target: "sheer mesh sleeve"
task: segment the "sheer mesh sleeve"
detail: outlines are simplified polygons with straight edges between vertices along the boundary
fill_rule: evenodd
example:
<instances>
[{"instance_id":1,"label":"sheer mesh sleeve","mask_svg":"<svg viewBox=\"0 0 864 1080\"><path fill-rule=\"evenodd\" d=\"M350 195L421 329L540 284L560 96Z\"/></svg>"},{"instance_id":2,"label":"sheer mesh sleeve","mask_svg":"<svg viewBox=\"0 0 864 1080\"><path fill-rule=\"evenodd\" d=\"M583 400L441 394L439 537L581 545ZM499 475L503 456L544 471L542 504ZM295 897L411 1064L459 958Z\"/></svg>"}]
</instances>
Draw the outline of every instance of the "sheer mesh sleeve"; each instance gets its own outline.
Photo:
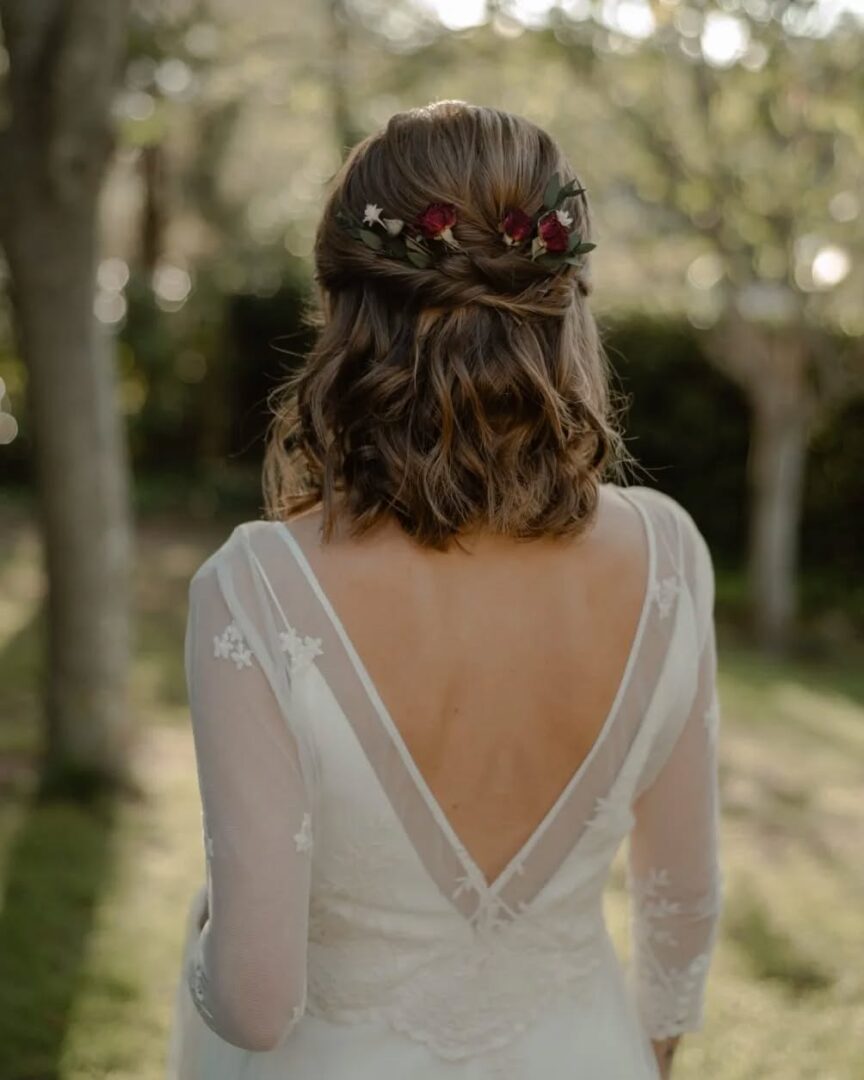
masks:
<instances>
[{"instance_id":1,"label":"sheer mesh sleeve","mask_svg":"<svg viewBox=\"0 0 864 1080\"><path fill-rule=\"evenodd\" d=\"M267 637L247 614L257 602L249 571L232 573L226 550L220 549L195 575L190 585L186 646L186 673L201 800L207 875L205 920L185 974L196 1006L207 1025L228 1043L247 1050L268 1051L283 1043L305 1009L307 933L312 839L310 804L297 744L286 718L288 698L279 654L266 645ZM223 549L243 549L236 534Z\"/></svg>"},{"instance_id":2,"label":"sheer mesh sleeve","mask_svg":"<svg viewBox=\"0 0 864 1080\"><path fill-rule=\"evenodd\" d=\"M631 977L643 1022L651 1038L658 1039L701 1028L705 985L721 907L722 885L718 846L719 801L716 750L719 713L716 683L717 664L714 619L714 571L706 543L689 516L684 513L685 553L696 632L695 656L699 656L695 695L668 757L633 804L635 823L630 837L628 871L631 912Z\"/></svg>"}]
</instances>

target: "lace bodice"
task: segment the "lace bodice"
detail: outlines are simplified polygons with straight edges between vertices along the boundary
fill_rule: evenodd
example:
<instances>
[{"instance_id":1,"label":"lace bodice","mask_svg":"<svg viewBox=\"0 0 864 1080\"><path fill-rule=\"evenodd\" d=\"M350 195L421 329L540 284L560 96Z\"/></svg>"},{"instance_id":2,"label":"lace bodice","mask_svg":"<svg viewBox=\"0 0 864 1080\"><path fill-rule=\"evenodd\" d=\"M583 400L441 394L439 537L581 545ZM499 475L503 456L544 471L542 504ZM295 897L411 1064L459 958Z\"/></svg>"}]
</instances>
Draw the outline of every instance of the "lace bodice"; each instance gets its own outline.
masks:
<instances>
[{"instance_id":1,"label":"lace bodice","mask_svg":"<svg viewBox=\"0 0 864 1080\"><path fill-rule=\"evenodd\" d=\"M716 740L718 722L713 568L706 543L687 512L669 497L637 486L620 490L639 509L649 549L649 573L637 630L618 691L595 744L536 830L495 880L488 884L426 784L292 529L279 522L244 523L202 566L191 581L186 666L203 813L208 916L186 973L197 1008L208 1025L231 1044L268 1051L289 1039L304 1011L343 1022L380 1019L453 1061L507 1045L558 995L587 993L613 956L601 909L608 867L627 836L633 955L628 974L647 1032L657 1038L700 1027L705 983L720 906Z\"/></svg>"}]
</instances>

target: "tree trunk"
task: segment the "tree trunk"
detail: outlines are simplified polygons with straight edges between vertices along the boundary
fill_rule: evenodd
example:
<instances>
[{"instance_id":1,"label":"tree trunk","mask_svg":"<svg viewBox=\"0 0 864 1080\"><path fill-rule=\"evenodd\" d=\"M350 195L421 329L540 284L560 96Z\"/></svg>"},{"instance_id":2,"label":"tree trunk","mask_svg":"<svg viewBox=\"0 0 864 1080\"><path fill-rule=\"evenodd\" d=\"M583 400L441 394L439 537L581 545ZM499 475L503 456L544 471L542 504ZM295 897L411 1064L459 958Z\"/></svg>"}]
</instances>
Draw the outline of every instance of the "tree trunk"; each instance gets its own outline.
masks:
<instances>
[{"instance_id":1,"label":"tree trunk","mask_svg":"<svg viewBox=\"0 0 864 1080\"><path fill-rule=\"evenodd\" d=\"M798 612L797 590L799 542L803 504L803 482L812 426L818 406L816 394L808 379L811 340L803 325L765 325L743 318L731 300L724 318L706 339L707 354L716 367L740 385L750 404L750 445L747 467L749 507L748 586L751 626L758 643L768 651L783 652L791 643Z\"/></svg>"},{"instance_id":2,"label":"tree trunk","mask_svg":"<svg viewBox=\"0 0 864 1080\"><path fill-rule=\"evenodd\" d=\"M753 628L760 644L769 651L783 652L788 646L798 613L797 583L804 472L809 438L808 412L802 407L784 407L784 402L768 397L754 401L751 422L751 441L748 465L750 495L749 586Z\"/></svg>"},{"instance_id":3,"label":"tree trunk","mask_svg":"<svg viewBox=\"0 0 864 1080\"><path fill-rule=\"evenodd\" d=\"M127 452L119 410L111 339L93 315L99 193L111 146L109 112L125 41L125 4L83 0L28 2L5 0L0 7L10 60L11 121L1 140L0 177L6 212L0 215L0 237L7 255L18 340L26 364L48 589L48 663L46 685L46 779L50 785L84 778L91 784L127 784L133 728L127 697L131 544Z\"/></svg>"}]
</instances>

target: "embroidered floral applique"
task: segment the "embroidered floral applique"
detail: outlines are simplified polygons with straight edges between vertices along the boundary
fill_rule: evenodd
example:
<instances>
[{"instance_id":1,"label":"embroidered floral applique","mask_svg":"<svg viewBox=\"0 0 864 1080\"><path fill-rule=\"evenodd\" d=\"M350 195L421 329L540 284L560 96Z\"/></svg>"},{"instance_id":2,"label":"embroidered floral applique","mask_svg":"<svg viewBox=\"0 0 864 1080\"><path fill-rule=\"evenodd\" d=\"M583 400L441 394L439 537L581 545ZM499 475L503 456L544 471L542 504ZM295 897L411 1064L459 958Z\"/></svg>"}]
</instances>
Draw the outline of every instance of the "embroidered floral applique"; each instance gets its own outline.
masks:
<instances>
[{"instance_id":1,"label":"embroidered floral applique","mask_svg":"<svg viewBox=\"0 0 864 1080\"><path fill-rule=\"evenodd\" d=\"M294 836L295 845L298 852L307 852L312 850L313 846L313 841L311 829L311 815L306 811L303 816L300 829Z\"/></svg>"},{"instance_id":2,"label":"embroidered floral applique","mask_svg":"<svg viewBox=\"0 0 864 1080\"><path fill-rule=\"evenodd\" d=\"M311 664L315 657L322 655L323 650L321 639L308 636L301 636L292 626L279 634L281 650L289 655L291 671L293 675L305 669Z\"/></svg>"},{"instance_id":3,"label":"embroidered floral applique","mask_svg":"<svg viewBox=\"0 0 864 1080\"><path fill-rule=\"evenodd\" d=\"M654 963L643 957L639 959L638 968L640 983L639 994L643 1018L651 1038L656 1039L668 1038L701 1026L703 1005L704 986L710 960L710 949L698 954L683 968L666 968L658 972Z\"/></svg>"},{"instance_id":4,"label":"embroidered floral applique","mask_svg":"<svg viewBox=\"0 0 864 1080\"><path fill-rule=\"evenodd\" d=\"M605 837L608 834L626 834L634 822L631 808L626 801L612 794L608 795L595 797L594 814L586 821L585 830Z\"/></svg>"},{"instance_id":5,"label":"embroidered floral applique","mask_svg":"<svg viewBox=\"0 0 864 1080\"><path fill-rule=\"evenodd\" d=\"M457 886L451 895L453 899L458 898L463 892L474 891L476 887L469 873L466 873L457 878Z\"/></svg>"},{"instance_id":6,"label":"embroidered floral applique","mask_svg":"<svg viewBox=\"0 0 864 1080\"><path fill-rule=\"evenodd\" d=\"M680 582L676 576L668 576L653 585L653 597L658 606L660 617L665 619L671 613L677 595L680 589Z\"/></svg>"},{"instance_id":7,"label":"embroidered floral applique","mask_svg":"<svg viewBox=\"0 0 864 1080\"><path fill-rule=\"evenodd\" d=\"M673 933L661 921L681 914L681 903L671 900L663 893L671 887L669 872L665 868L659 869L652 867L645 878L632 881L632 889L634 900L639 910L644 935L654 944L670 946L679 944Z\"/></svg>"},{"instance_id":8,"label":"embroidered floral applique","mask_svg":"<svg viewBox=\"0 0 864 1080\"><path fill-rule=\"evenodd\" d=\"M244 667L252 667L252 654L236 624L232 621L225 629L222 634L214 636L214 654L216 658L233 660L238 670Z\"/></svg>"},{"instance_id":9,"label":"embroidered floral applique","mask_svg":"<svg viewBox=\"0 0 864 1080\"><path fill-rule=\"evenodd\" d=\"M502 900L491 894L483 896L472 920L476 933L480 939L487 939L509 920L504 912L504 905Z\"/></svg>"}]
</instances>

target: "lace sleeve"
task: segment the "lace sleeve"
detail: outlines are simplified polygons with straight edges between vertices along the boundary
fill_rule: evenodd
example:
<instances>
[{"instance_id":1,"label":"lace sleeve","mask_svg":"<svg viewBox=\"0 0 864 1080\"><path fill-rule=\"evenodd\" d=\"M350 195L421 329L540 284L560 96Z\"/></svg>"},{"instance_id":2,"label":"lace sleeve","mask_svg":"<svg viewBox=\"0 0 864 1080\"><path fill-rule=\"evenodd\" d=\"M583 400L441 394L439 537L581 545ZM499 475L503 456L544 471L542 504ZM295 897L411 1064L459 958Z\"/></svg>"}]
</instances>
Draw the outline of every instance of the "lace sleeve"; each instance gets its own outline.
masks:
<instances>
[{"instance_id":1,"label":"lace sleeve","mask_svg":"<svg viewBox=\"0 0 864 1080\"><path fill-rule=\"evenodd\" d=\"M703 1022L704 990L721 907L722 885L718 846L719 799L716 752L719 711L716 683L717 658L713 612L714 592L712 560L702 535L695 532L694 585L693 592L699 640L697 644L699 658L695 697L670 753L654 779L633 804L635 823L630 837L628 871L631 912L631 977L643 1023L654 1040L700 1029Z\"/></svg>"},{"instance_id":2,"label":"lace sleeve","mask_svg":"<svg viewBox=\"0 0 864 1080\"><path fill-rule=\"evenodd\" d=\"M245 1050L268 1051L283 1043L305 1009L308 907L312 837L309 800L296 744L285 719L284 700L278 692L279 665L254 630L237 621L236 595L217 571L218 553L200 568L190 584L186 645L186 674L202 809L207 878L207 916L185 973L197 1010L210 1028L226 1041Z\"/></svg>"}]
</instances>

